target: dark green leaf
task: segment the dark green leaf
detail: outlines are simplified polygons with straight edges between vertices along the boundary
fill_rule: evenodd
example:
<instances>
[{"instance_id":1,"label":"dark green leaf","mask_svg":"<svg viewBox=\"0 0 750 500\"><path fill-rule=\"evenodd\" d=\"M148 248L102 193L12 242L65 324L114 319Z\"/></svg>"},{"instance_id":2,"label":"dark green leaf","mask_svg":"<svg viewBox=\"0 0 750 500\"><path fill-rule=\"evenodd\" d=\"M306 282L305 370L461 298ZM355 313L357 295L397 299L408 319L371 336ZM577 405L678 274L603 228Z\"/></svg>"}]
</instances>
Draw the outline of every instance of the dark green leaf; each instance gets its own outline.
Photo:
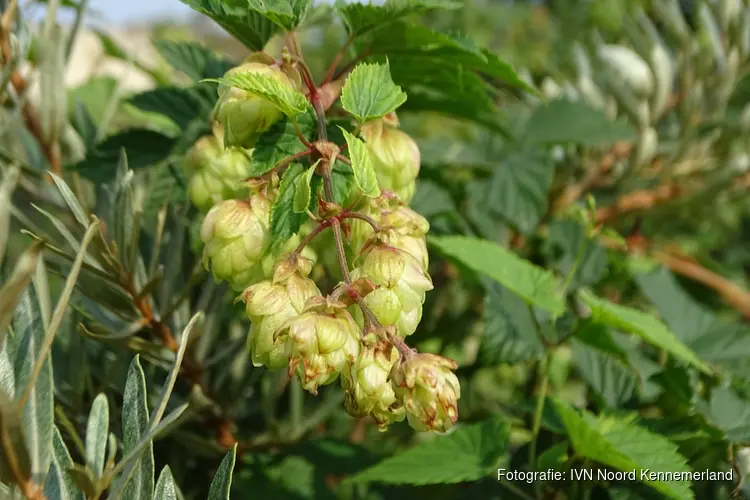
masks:
<instances>
[{"instance_id":1,"label":"dark green leaf","mask_svg":"<svg viewBox=\"0 0 750 500\"><path fill-rule=\"evenodd\" d=\"M282 178L279 189L279 193L273 205L271 215L271 239L270 250L277 248L288 240L297 233L308 217L307 213L296 213L293 208L294 206L294 199L298 183L302 182L304 178L306 169L301 164L292 164L287 169ZM316 197L312 198L311 203L317 203Z\"/></svg>"},{"instance_id":2,"label":"dark green leaf","mask_svg":"<svg viewBox=\"0 0 750 500\"><path fill-rule=\"evenodd\" d=\"M635 391L637 378L635 373L618 359L588 346L581 342L572 342L574 365L591 390L608 406L614 408L619 407L631 399Z\"/></svg>"},{"instance_id":3,"label":"dark green leaf","mask_svg":"<svg viewBox=\"0 0 750 500\"><path fill-rule=\"evenodd\" d=\"M707 411L707 416L712 423L725 432L728 440L734 443L746 443L750 442L750 402L740 398L735 391L729 388L717 388L712 391L710 402Z\"/></svg>"},{"instance_id":4,"label":"dark green leaf","mask_svg":"<svg viewBox=\"0 0 750 500\"><path fill-rule=\"evenodd\" d=\"M163 161L169 157L176 140L154 131L146 129L131 129L116 134L109 137L88 153L85 159L69 168L78 171L81 175L94 182L103 183L110 181L114 178L122 149L126 151L130 168L136 170L148 167Z\"/></svg>"},{"instance_id":5,"label":"dark green leaf","mask_svg":"<svg viewBox=\"0 0 750 500\"><path fill-rule=\"evenodd\" d=\"M493 282L489 287L485 301L484 316L484 329L481 339L479 354L482 363L486 365L496 365L502 363L514 363L540 357L544 352L544 348L536 332L536 327L528 305L522 298L500 285Z\"/></svg>"},{"instance_id":6,"label":"dark green leaf","mask_svg":"<svg viewBox=\"0 0 750 500\"><path fill-rule=\"evenodd\" d=\"M338 5L338 10L350 35L361 35L412 14L424 13L437 9L453 9L459 7L459 3L448 0L387 0L381 5L358 3L342 3Z\"/></svg>"},{"instance_id":7,"label":"dark green leaf","mask_svg":"<svg viewBox=\"0 0 750 500\"><path fill-rule=\"evenodd\" d=\"M523 298L527 303L535 305L556 315L561 315L565 309L565 304L562 296L560 284L554 275L543 269L519 257L505 248L486 240L458 236L428 237L428 242L435 246L443 253L458 260L473 270L486 275Z\"/></svg>"},{"instance_id":8,"label":"dark green leaf","mask_svg":"<svg viewBox=\"0 0 750 500\"><path fill-rule=\"evenodd\" d=\"M407 100L407 95L392 81L389 65L386 60L386 64L374 64L362 63L356 66L348 76L341 92L341 103L345 110L350 113L361 122L381 117L397 109Z\"/></svg>"},{"instance_id":9,"label":"dark green leaf","mask_svg":"<svg viewBox=\"0 0 750 500\"><path fill-rule=\"evenodd\" d=\"M582 286L595 284L601 279L607 270L608 262L608 257L605 249L595 241L588 238L583 226L577 222L569 219L556 221L549 226L548 243L558 248L561 252L560 257L555 259L555 266L561 275L566 276L573 272L576 261L580 257L580 261L575 270L575 275L571 281L571 287L576 288Z\"/></svg>"},{"instance_id":10,"label":"dark green leaf","mask_svg":"<svg viewBox=\"0 0 750 500\"><path fill-rule=\"evenodd\" d=\"M425 485L430 484L452 484L475 480L491 476L508 452L509 425L501 417L494 417L478 423L460 427L447 436L435 436L430 440L385 460L351 478L354 482L379 482L393 484Z\"/></svg>"},{"instance_id":11,"label":"dark green leaf","mask_svg":"<svg viewBox=\"0 0 750 500\"><path fill-rule=\"evenodd\" d=\"M312 3L312 0L247 0L249 7L272 21L284 31L290 31L294 30L303 22Z\"/></svg>"},{"instance_id":12,"label":"dark green leaf","mask_svg":"<svg viewBox=\"0 0 750 500\"><path fill-rule=\"evenodd\" d=\"M612 121L601 110L593 108L581 100L575 101L564 99L558 99L536 108L526 124L525 140L528 145L573 143L588 146L606 146L616 142L634 140L636 136L634 129L628 122L622 120Z\"/></svg>"},{"instance_id":13,"label":"dark green leaf","mask_svg":"<svg viewBox=\"0 0 750 500\"><path fill-rule=\"evenodd\" d=\"M679 359L687 362L707 373L711 373L710 368L706 365L661 322L657 318L632 308L613 303L595 296L585 290L580 293L581 299L591 308L593 319L602 323L637 335L646 341L669 352Z\"/></svg>"},{"instance_id":14,"label":"dark green leaf","mask_svg":"<svg viewBox=\"0 0 750 500\"><path fill-rule=\"evenodd\" d=\"M209 122L216 98L215 90L204 84L192 88L170 87L160 87L137 94L128 99L128 103L144 111L158 113L168 117L183 130L187 128L192 121L199 118Z\"/></svg>"},{"instance_id":15,"label":"dark green leaf","mask_svg":"<svg viewBox=\"0 0 750 500\"><path fill-rule=\"evenodd\" d=\"M257 177L267 173L279 164L283 159L304 151L308 148L299 139L294 122L291 118L284 117L273 125L258 138L253 150L250 176ZM310 113L305 113L296 118L302 133L308 141L314 133L314 119Z\"/></svg>"},{"instance_id":16,"label":"dark green leaf","mask_svg":"<svg viewBox=\"0 0 750 500\"><path fill-rule=\"evenodd\" d=\"M636 478L640 480L640 471L647 468L652 472L690 472L685 459L677 451L677 446L662 436L650 432L634 423L605 416L596 417L588 412L580 413L560 400L555 400L554 404L565 424L571 444L577 455L625 471L636 471ZM645 484L676 500L694 499L690 486L690 481L666 481L648 480Z\"/></svg>"},{"instance_id":17,"label":"dark green leaf","mask_svg":"<svg viewBox=\"0 0 750 500\"><path fill-rule=\"evenodd\" d=\"M237 446L235 445L224 457L210 486L208 500L230 500L230 491L232 480L233 470L235 465Z\"/></svg>"},{"instance_id":18,"label":"dark green leaf","mask_svg":"<svg viewBox=\"0 0 750 500\"><path fill-rule=\"evenodd\" d=\"M174 68L184 73L193 80L197 81L206 78L217 78L223 76L234 64L230 61L218 55L208 48L197 43L185 42L178 42L167 40L159 40L154 42L154 46L162 57Z\"/></svg>"},{"instance_id":19,"label":"dark green leaf","mask_svg":"<svg viewBox=\"0 0 750 500\"><path fill-rule=\"evenodd\" d=\"M535 229L542 215L546 211L548 194L554 175L554 166L545 155L531 152L513 155L501 161L495 170L489 185L489 194L490 211L503 217L523 233L528 234Z\"/></svg>"},{"instance_id":20,"label":"dark green leaf","mask_svg":"<svg viewBox=\"0 0 750 500\"><path fill-rule=\"evenodd\" d=\"M456 206L448 190L433 181L427 180L420 180L417 184L417 190L411 202L411 207L423 216L428 218L442 214L456 212Z\"/></svg>"},{"instance_id":21,"label":"dark green leaf","mask_svg":"<svg viewBox=\"0 0 750 500\"><path fill-rule=\"evenodd\" d=\"M255 10L251 9L248 0L179 0L194 10L208 16L252 51L259 51L263 50L267 42L276 34L281 31L280 27L271 20Z\"/></svg>"}]
</instances>

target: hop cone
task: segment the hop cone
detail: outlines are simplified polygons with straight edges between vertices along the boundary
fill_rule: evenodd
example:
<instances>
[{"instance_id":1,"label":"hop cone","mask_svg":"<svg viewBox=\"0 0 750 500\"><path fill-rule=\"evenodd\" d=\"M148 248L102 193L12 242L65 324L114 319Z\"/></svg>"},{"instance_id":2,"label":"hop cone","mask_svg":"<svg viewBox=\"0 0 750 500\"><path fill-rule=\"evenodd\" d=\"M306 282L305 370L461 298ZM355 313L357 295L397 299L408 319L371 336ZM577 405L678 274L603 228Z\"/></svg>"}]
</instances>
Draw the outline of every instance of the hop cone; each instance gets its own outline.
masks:
<instances>
[{"instance_id":1,"label":"hop cone","mask_svg":"<svg viewBox=\"0 0 750 500\"><path fill-rule=\"evenodd\" d=\"M433 288L431 279L417 260L410 254L405 251L381 242L376 241L363 253L361 266L353 270L351 275L352 279L367 278L378 287L364 297L364 301L383 326L395 326L399 335L403 337L413 333L422 317L422 307L425 297L425 293ZM353 310L358 323L362 324L362 314L357 306Z\"/></svg>"},{"instance_id":2,"label":"hop cone","mask_svg":"<svg viewBox=\"0 0 750 500\"><path fill-rule=\"evenodd\" d=\"M224 85L219 85L218 89L219 99L215 108L214 115L224 127L224 141L227 146L252 147L259 136L269 128L283 116L281 110L270 102L252 93ZM246 74L261 75L272 78L288 88L296 88L294 81L279 67L267 62L251 61L229 70L225 76Z\"/></svg>"},{"instance_id":3,"label":"hop cone","mask_svg":"<svg viewBox=\"0 0 750 500\"><path fill-rule=\"evenodd\" d=\"M398 120L394 113L382 118L368 122L363 126L360 134L367 144L377 176L378 183L381 188L395 192L403 202L408 203L415 192L416 182L420 167L420 152L416 143L409 135L397 128Z\"/></svg>"},{"instance_id":4,"label":"hop cone","mask_svg":"<svg viewBox=\"0 0 750 500\"><path fill-rule=\"evenodd\" d=\"M367 201L359 211L373 218L382 229L378 237L383 242L407 252L415 258L426 271L428 267L429 260L425 237L429 229L429 222L419 214L405 205L394 196L384 195L377 199ZM371 225L365 221L352 218L349 222L351 230L351 246L355 256L360 253L368 239L374 235L374 231Z\"/></svg>"},{"instance_id":5,"label":"hop cone","mask_svg":"<svg viewBox=\"0 0 750 500\"><path fill-rule=\"evenodd\" d=\"M457 402L460 397L460 387L458 379L453 372L458 367L454 361L434 354L423 353L410 355L406 359L402 358L395 364L391 373L391 382L396 395L405 407L407 419L411 427L418 431L429 431L445 432L455 424L458 418Z\"/></svg>"},{"instance_id":6,"label":"hop cone","mask_svg":"<svg viewBox=\"0 0 750 500\"><path fill-rule=\"evenodd\" d=\"M214 205L224 200L235 198L247 190L242 181L250 176L251 152L240 148L225 148L216 136L210 135L199 139L188 152L185 157L184 164L185 171L189 178L188 194L191 200L201 211L206 212Z\"/></svg>"},{"instance_id":7,"label":"hop cone","mask_svg":"<svg viewBox=\"0 0 750 500\"><path fill-rule=\"evenodd\" d=\"M344 305L327 297L313 297L308 300L302 315L287 322L277 335L278 340L290 343L290 356L289 367L290 373L296 372L304 388L312 393L317 394L318 387L334 382L342 371L352 364L358 355L360 348L360 333L359 329Z\"/></svg>"},{"instance_id":8,"label":"hop cone","mask_svg":"<svg viewBox=\"0 0 750 500\"><path fill-rule=\"evenodd\" d=\"M216 205L208 211L201 227L200 236L204 244L203 257L204 266L210 269L217 280L227 281L234 290L240 291L253 283L263 279L265 274L261 260L269 244L270 202L264 194L259 193L252 196L249 201L227 200Z\"/></svg>"},{"instance_id":9,"label":"hop cone","mask_svg":"<svg viewBox=\"0 0 750 500\"><path fill-rule=\"evenodd\" d=\"M274 338L275 335L287 321L300 315L304 309L305 303L309 298L321 295L315 283L307 277L312 266L312 262L304 258L285 259L276 266L273 279L260 282L249 287L244 291L241 297L246 306L246 313L251 322L248 340L252 361L255 366L265 365L271 369L278 369L289 364L290 347L287 342Z\"/></svg>"},{"instance_id":10,"label":"hop cone","mask_svg":"<svg viewBox=\"0 0 750 500\"><path fill-rule=\"evenodd\" d=\"M389 378L391 370L398 357L398 351L391 343L383 339L379 339L364 344L358 357L348 370L342 375L342 383L345 393L345 408L350 415L356 418L361 418L369 415L373 417L378 427L382 431L386 429L390 423L401 421L405 418L405 411L397 399Z\"/></svg>"}]
</instances>

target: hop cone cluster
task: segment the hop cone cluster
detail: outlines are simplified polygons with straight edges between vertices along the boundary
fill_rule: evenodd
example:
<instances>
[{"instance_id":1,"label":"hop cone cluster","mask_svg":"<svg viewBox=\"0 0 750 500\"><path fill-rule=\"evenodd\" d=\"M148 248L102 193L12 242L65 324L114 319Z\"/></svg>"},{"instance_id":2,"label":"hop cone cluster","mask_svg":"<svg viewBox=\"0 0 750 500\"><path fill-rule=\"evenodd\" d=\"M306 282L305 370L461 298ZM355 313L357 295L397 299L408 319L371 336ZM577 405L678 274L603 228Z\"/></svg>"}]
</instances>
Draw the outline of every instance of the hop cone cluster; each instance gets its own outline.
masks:
<instances>
[{"instance_id":1,"label":"hop cone cluster","mask_svg":"<svg viewBox=\"0 0 750 500\"><path fill-rule=\"evenodd\" d=\"M220 137L221 132L219 126L215 134L202 137L195 143L185 156L184 163L185 172L189 178L188 193L190 199L202 212L206 212L214 205L222 201L235 198L248 191L246 181L250 175L250 171L252 151L239 148L225 148Z\"/></svg>"},{"instance_id":2,"label":"hop cone cluster","mask_svg":"<svg viewBox=\"0 0 750 500\"><path fill-rule=\"evenodd\" d=\"M272 246L271 213L279 195L279 172L273 171L259 179L250 180L252 151L258 137L283 115L268 100L237 88L219 85L219 99L214 112L218 125L214 136L200 139L186 158L185 169L190 175L190 195L194 205L207 212L200 229L204 266L240 294L250 325L247 342L252 364L273 369L286 368L307 391L317 395L319 388L340 380L347 412L356 418L371 417L380 430L406 419L416 430L445 432L455 423L460 392L453 361L435 355L417 354L402 340L415 332L421 319L425 294L434 287L428 272L429 261L425 239L430 224L406 205L414 193L421 155L415 142L399 128L395 113L363 125L361 132L376 171L382 195L374 200L351 195L353 206L326 209L324 217L337 217L345 233L348 278L326 296L311 277L316 255L306 237L310 233L326 267L339 263L340 254L329 229L318 238L320 221L309 223L283 244ZM259 54L225 75L239 80L253 74L299 90L299 84L292 71Z\"/></svg>"}]
</instances>

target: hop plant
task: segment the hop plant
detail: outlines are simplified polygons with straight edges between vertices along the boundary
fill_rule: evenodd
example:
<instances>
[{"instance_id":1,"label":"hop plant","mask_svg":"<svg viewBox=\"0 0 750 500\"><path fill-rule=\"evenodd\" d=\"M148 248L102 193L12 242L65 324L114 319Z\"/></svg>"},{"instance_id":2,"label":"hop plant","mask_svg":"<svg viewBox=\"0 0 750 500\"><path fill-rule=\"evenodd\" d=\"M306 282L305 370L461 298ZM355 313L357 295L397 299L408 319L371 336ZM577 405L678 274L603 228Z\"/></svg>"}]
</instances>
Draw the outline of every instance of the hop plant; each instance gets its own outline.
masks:
<instances>
[{"instance_id":1,"label":"hop plant","mask_svg":"<svg viewBox=\"0 0 750 500\"><path fill-rule=\"evenodd\" d=\"M379 430L385 431L390 423L403 421L405 417L405 410L397 398L390 380L390 373L399 356L397 348L383 335L369 334L364 341L360 354L352 365L342 375L342 384L345 394L345 408L350 415L357 418L371 416L375 421Z\"/></svg>"},{"instance_id":2,"label":"hop plant","mask_svg":"<svg viewBox=\"0 0 750 500\"><path fill-rule=\"evenodd\" d=\"M287 321L300 315L304 309L307 300L321 295L317 286L308 276L312 267L312 261L303 257L293 256L280 262L275 268L273 279L260 282L247 288L240 297L246 305L246 313L251 322L248 341L252 361L255 366L264 365L272 369L278 369L288 365L290 353L290 345L274 336Z\"/></svg>"},{"instance_id":3,"label":"hop plant","mask_svg":"<svg viewBox=\"0 0 750 500\"><path fill-rule=\"evenodd\" d=\"M219 99L215 107L214 116L223 125L225 145L249 148L253 146L258 137L282 117L282 111L273 103L256 94L220 83L218 90ZM277 64L263 56L258 56L239 66L231 69L225 74L225 78L230 77L240 77L248 75L274 79L284 87L291 90L296 90L298 86Z\"/></svg>"},{"instance_id":4,"label":"hop plant","mask_svg":"<svg viewBox=\"0 0 750 500\"><path fill-rule=\"evenodd\" d=\"M204 266L210 269L217 280L227 281L233 289L239 291L264 278L264 272L261 260L269 244L270 201L264 193L257 193L248 200L226 200L212 207L207 214L202 224L200 233L201 239L204 244L203 257Z\"/></svg>"},{"instance_id":5,"label":"hop plant","mask_svg":"<svg viewBox=\"0 0 750 500\"><path fill-rule=\"evenodd\" d=\"M391 380L395 394L404 406L409 424L416 430L444 432L453 427L458 417L457 401L460 397L460 387L458 379L453 372L458 367L454 361L435 354L423 353L418 354L408 353L402 355L392 369Z\"/></svg>"},{"instance_id":6,"label":"hop plant","mask_svg":"<svg viewBox=\"0 0 750 500\"><path fill-rule=\"evenodd\" d=\"M354 363L360 351L360 331L343 303L322 296L309 298L302 315L288 321L277 334L276 342L290 342L289 376L296 372L303 387L312 393L317 394L319 386L330 384L336 380L344 369Z\"/></svg>"},{"instance_id":7,"label":"hop plant","mask_svg":"<svg viewBox=\"0 0 750 500\"><path fill-rule=\"evenodd\" d=\"M420 151L415 141L407 134L398 128L399 122L397 116L393 113L379 119L370 121L363 126L360 134L367 144L380 187L395 192L403 202L408 203L413 196L416 188L416 181L420 168Z\"/></svg>"},{"instance_id":8,"label":"hop plant","mask_svg":"<svg viewBox=\"0 0 750 500\"><path fill-rule=\"evenodd\" d=\"M365 296L363 301L383 326L395 326L400 336L410 336L415 331L422 316L422 307L425 297L425 293L433 288L431 279L419 262L410 254L405 251L378 240L373 240L361 257L363 263L351 273L353 279L365 278L371 281L377 288ZM363 317L360 309L354 308L355 316L360 324L363 324Z\"/></svg>"},{"instance_id":9,"label":"hop plant","mask_svg":"<svg viewBox=\"0 0 750 500\"><path fill-rule=\"evenodd\" d=\"M190 199L202 212L206 212L214 205L222 201L235 198L248 191L247 186L242 182L249 177L251 161L251 151L240 148L224 148L220 140L220 131L214 135L210 135L200 138L187 153L184 160L184 169L189 178L188 193Z\"/></svg>"}]
</instances>

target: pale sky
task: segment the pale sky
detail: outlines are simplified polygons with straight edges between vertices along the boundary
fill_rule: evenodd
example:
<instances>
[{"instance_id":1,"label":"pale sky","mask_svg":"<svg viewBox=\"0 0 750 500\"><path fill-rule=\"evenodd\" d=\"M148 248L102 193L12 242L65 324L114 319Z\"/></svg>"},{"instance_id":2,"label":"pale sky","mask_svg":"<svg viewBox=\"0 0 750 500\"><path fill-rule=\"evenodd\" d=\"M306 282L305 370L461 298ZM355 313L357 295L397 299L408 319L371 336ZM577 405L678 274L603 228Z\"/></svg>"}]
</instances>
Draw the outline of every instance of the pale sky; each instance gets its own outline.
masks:
<instances>
[{"instance_id":1,"label":"pale sky","mask_svg":"<svg viewBox=\"0 0 750 500\"><path fill-rule=\"evenodd\" d=\"M103 15L107 21L116 23L121 22L128 22L172 17L183 19L192 10L178 0L89 0L88 4L90 10Z\"/></svg>"}]
</instances>

